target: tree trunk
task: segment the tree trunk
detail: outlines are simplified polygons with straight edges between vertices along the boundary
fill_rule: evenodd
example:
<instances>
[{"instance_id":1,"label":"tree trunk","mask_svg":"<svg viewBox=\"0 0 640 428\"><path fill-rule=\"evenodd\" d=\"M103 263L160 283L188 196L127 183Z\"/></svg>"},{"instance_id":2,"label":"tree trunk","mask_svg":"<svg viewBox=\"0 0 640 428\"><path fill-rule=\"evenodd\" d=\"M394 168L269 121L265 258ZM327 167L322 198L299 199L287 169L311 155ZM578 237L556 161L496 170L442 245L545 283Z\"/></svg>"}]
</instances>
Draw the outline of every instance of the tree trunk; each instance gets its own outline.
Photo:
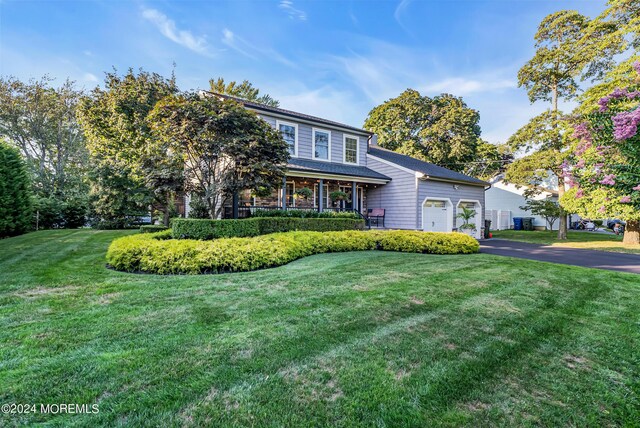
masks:
<instances>
[{"instance_id":1,"label":"tree trunk","mask_svg":"<svg viewBox=\"0 0 640 428\"><path fill-rule=\"evenodd\" d=\"M169 217L170 212L170 208L168 204L165 207L165 209L163 215L163 225L167 227L169 226L170 220L170 215Z\"/></svg>"},{"instance_id":2,"label":"tree trunk","mask_svg":"<svg viewBox=\"0 0 640 428\"><path fill-rule=\"evenodd\" d=\"M168 228L170 221L170 214L171 202L170 197L168 194L165 198L164 208L163 217L163 225Z\"/></svg>"},{"instance_id":3,"label":"tree trunk","mask_svg":"<svg viewBox=\"0 0 640 428\"><path fill-rule=\"evenodd\" d=\"M627 221L626 224L623 237L623 243L630 245L640 245L640 221L635 220L633 221Z\"/></svg>"},{"instance_id":4,"label":"tree trunk","mask_svg":"<svg viewBox=\"0 0 640 428\"><path fill-rule=\"evenodd\" d=\"M567 214L564 209L560 208L559 226L558 233L558 240L567 240ZM559 175L558 178L558 199L560 200L565 193L565 186L563 177Z\"/></svg>"},{"instance_id":5,"label":"tree trunk","mask_svg":"<svg viewBox=\"0 0 640 428\"><path fill-rule=\"evenodd\" d=\"M567 240L567 213L560 206L561 214L559 218L558 240ZM554 85L552 87L552 109L555 114L553 125L554 131L557 126L556 119L557 121L558 101L558 85L554 81ZM565 192L564 179L561 171L558 173L556 173L558 184L558 199L560 200ZM558 131L558 139L557 143L559 146L559 141L562 139Z\"/></svg>"}]
</instances>

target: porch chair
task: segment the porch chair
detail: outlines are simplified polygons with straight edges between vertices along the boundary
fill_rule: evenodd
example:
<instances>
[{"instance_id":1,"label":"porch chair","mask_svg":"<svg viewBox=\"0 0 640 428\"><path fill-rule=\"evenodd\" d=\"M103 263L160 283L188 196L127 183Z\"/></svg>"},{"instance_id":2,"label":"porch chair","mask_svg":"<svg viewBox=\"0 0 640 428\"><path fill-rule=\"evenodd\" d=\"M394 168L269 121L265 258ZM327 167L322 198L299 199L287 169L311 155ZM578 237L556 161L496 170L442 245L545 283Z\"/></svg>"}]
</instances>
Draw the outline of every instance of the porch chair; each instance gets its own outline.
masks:
<instances>
[{"instance_id":1,"label":"porch chair","mask_svg":"<svg viewBox=\"0 0 640 428\"><path fill-rule=\"evenodd\" d=\"M384 221L385 217L385 209L381 208L369 208L371 209L367 209L367 221L370 228L372 221L375 221L376 227L378 227L380 219L382 220L382 227L385 227Z\"/></svg>"}]
</instances>

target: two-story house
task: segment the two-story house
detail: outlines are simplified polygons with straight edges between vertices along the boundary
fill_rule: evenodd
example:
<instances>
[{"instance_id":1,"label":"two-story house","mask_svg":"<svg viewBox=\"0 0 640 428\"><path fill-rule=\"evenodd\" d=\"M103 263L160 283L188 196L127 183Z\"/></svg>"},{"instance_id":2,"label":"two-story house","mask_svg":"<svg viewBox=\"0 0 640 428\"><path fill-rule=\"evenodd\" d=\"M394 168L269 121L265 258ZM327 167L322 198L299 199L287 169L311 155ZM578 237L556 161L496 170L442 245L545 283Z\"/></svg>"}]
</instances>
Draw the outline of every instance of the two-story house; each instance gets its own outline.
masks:
<instances>
[{"instance_id":1,"label":"two-story house","mask_svg":"<svg viewBox=\"0 0 640 428\"><path fill-rule=\"evenodd\" d=\"M259 207L276 207L288 209L315 209L320 210L353 209L366 215L367 210L378 208L385 210L385 227L399 229L416 229L428 231L451 231L456 229L460 222L456 215L462 206L473 208L478 214L475 219L476 229L473 236L480 237L484 208L484 191L490 184L475 178L378 147L376 135L366 130L325 119L283 109L271 107L224 95L212 94L219 97L237 100L280 132L288 144L291 156L286 176L281 189L268 198L252 197L248 191L240 199L241 208L247 210ZM301 188L310 189L312 196L308 198L299 197L296 193ZM346 193L347 199L331 199L331 193L338 191ZM188 200L185 209L188 214Z\"/></svg>"}]
</instances>

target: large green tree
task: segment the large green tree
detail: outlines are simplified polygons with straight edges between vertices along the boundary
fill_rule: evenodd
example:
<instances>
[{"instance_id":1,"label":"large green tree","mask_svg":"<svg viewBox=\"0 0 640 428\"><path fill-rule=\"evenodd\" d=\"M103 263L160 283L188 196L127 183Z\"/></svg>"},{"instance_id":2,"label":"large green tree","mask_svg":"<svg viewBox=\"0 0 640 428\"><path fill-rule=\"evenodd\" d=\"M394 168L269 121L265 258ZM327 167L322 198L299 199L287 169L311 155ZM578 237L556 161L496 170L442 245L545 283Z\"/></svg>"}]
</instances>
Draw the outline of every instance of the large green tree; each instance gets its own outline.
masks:
<instances>
[{"instance_id":1,"label":"large green tree","mask_svg":"<svg viewBox=\"0 0 640 428\"><path fill-rule=\"evenodd\" d=\"M635 62L640 61L640 0L608 0L606 9L595 20L615 27L615 31L611 33L602 35L610 40L609 42L600 40L600 44L620 44L620 52L624 52L623 59L607 72L604 78L591 87L587 88L579 97L580 103L577 112L581 114L590 114L599 110L598 101L612 92L617 88L624 88L635 84L635 74L632 67ZM613 55L609 59L614 60Z\"/></svg>"},{"instance_id":2,"label":"large green tree","mask_svg":"<svg viewBox=\"0 0 640 428\"><path fill-rule=\"evenodd\" d=\"M117 226L124 225L131 214L147 211L150 204L158 205L163 212L166 225L176 191L181 190L183 183L181 158L170 150L166 142L153 136L147 117L159 101L178 92L174 76L168 79L158 74L140 70L137 74L131 69L121 77L116 71L106 74L104 88L96 87L89 96L83 99L78 109L78 117L85 133L93 165L92 178L96 213L99 219L112 222Z\"/></svg>"},{"instance_id":3,"label":"large green tree","mask_svg":"<svg viewBox=\"0 0 640 428\"><path fill-rule=\"evenodd\" d=\"M279 107L279 102L267 94L260 95L260 91L257 87L256 89L247 79L240 83L233 81L226 83L222 77L218 77L217 79L210 79L210 88L212 92L229 95L268 106L275 107Z\"/></svg>"},{"instance_id":4,"label":"large green tree","mask_svg":"<svg viewBox=\"0 0 640 428\"><path fill-rule=\"evenodd\" d=\"M88 156L81 130L75 116L77 106L82 95L81 91L75 88L74 83L68 80L58 87L53 86L52 79L45 76L39 80L24 82L14 78L0 78L0 137L4 137L9 143L18 149L26 162L32 185L32 192L36 199L36 206L42 209L42 221L38 222L41 227L64 227L84 225L88 190L87 176Z\"/></svg>"},{"instance_id":5,"label":"large green tree","mask_svg":"<svg viewBox=\"0 0 640 428\"><path fill-rule=\"evenodd\" d=\"M485 141L481 141L477 148L475 160L467 164L463 172L468 175L485 180L489 180L501 174L505 173L508 167L514 160L514 156L511 147L507 144L493 144Z\"/></svg>"},{"instance_id":6,"label":"large green tree","mask_svg":"<svg viewBox=\"0 0 640 428\"><path fill-rule=\"evenodd\" d=\"M517 184L535 186L543 179L550 176L555 177L560 195L565 193L565 185L561 167L566 158L566 152L569 142L565 117L559 109L558 104L560 99L567 101L576 98L579 88L579 81L594 80L600 79L614 65L612 57L622 50L622 38L616 35L616 25L600 20L591 20L575 11L563 10L549 15L543 19L535 36L535 55L518 72L518 85L526 88L531 102L543 101L551 103L550 110L535 117L512 136L509 142L514 149L520 151L524 156L516 160L507 170L507 179ZM566 239L567 227L566 214L560 216L558 239Z\"/></svg>"},{"instance_id":7,"label":"large green tree","mask_svg":"<svg viewBox=\"0 0 640 428\"><path fill-rule=\"evenodd\" d=\"M0 238L10 236L21 234L28 230L30 225L32 208L31 203L31 186L24 162L19 152L4 141L0 139Z\"/></svg>"},{"instance_id":8,"label":"large green tree","mask_svg":"<svg viewBox=\"0 0 640 428\"><path fill-rule=\"evenodd\" d=\"M457 171L463 171L469 162L475 161L477 149L481 142L480 137L479 112L468 107L462 99L449 94L443 94L432 98L421 95L418 91L407 89L397 97L389 100L371 110L363 126L378 135L378 143L382 147L450 168Z\"/></svg>"},{"instance_id":9,"label":"large green tree","mask_svg":"<svg viewBox=\"0 0 640 428\"><path fill-rule=\"evenodd\" d=\"M181 156L184 161L184 168L187 190L202 196L211 218L219 218L224 207L242 190L249 189L259 194L269 194L281 186L289 156L288 146L280 134L255 114L233 100L222 100L212 96L204 96L194 93L187 93L166 98L157 104L151 115L150 119L156 138L166 143L176 155Z\"/></svg>"},{"instance_id":10,"label":"large green tree","mask_svg":"<svg viewBox=\"0 0 640 428\"><path fill-rule=\"evenodd\" d=\"M635 81L633 87L614 90L611 94L601 100L599 112L586 116L584 122L576 126L576 137L580 139L572 151L571 163L567 167L566 174L572 184L572 188L561 201L564 206L571 208L581 215L591 217L617 218L627 221L623 242L640 246L640 133L638 129L640 125L640 61L634 64Z\"/></svg>"}]
</instances>

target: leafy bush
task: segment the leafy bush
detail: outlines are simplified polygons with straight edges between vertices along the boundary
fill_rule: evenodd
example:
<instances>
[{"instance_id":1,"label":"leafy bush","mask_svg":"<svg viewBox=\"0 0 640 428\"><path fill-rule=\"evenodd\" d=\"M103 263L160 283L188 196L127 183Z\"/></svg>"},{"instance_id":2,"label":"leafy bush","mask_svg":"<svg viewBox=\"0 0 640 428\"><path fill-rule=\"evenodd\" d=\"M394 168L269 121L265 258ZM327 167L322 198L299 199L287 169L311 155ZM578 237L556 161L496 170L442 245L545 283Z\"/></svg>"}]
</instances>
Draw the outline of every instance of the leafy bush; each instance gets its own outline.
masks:
<instances>
[{"instance_id":1,"label":"leafy bush","mask_svg":"<svg viewBox=\"0 0 640 428\"><path fill-rule=\"evenodd\" d=\"M285 232L297 230L302 231L330 231L363 229L365 224L363 219L343 218L305 218L283 217L258 217L249 219L229 220L184 219L178 218L172 220L173 237L177 239L195 239L202 240L237 237L249 237L279 232Z\"/></svg>"},{"instance_id":2,"label":"leafy bush","mask_svg":"<svg viewBox=\"0 0 640 428\"><path fill-rule=\"evenodd\" d=\"M169 230L169 227L162 225L144 225L140 227L140 232L143 233L154 233Z\"/></svg>"},{"instance_id":3,"label":"leafy bush","mask_svg":"<svg viewBox=\"0 0 640 428\"><path fill-rule=\"evenodd\" d=\"M319 212L316 210L308 209L291 209L285 210L277 209L273 210L259 209L251 214L252 217L275 217L298 218L343 218L362 219L359 215L353 212L343 211L327 211Z\"/></svg>"},{"instance_id":4,"label":"leafy bush","mask_svg":"<svg viewBox=\"0 0 640 428\"><path fill-rule=\"evenodd\" d=\"M467 234L408 231L351 231L314 232L296 232L278 233L247 238L230 238L207 241L169 239L169 230L153 234L138 234L117 239L112 242L107 253L107 262L116 269L124 271L164 274L187 274L249 271L279 266L309 255L331 252L378 250L439 254L467 254L479 252L479 243Z\"/></svg>"},{"instance_id":5,"label":"leafy bush","mask_svg":"<svg viewBox=\"0 0 640 428\"><path fill-rule=\"evenodd\" d=\"M152 218L147 214L142 213L138 214L133 214L124 216L120 218L108 219L92 219L91 223L91 227L95 229L104 230L127 229L137 229L144 225L150 225Z\"/></svg>"},{"instance_id":6,"label":"leafy bush","mask_svg":"<svg viewBox=\"0 0 640 428\"><path fill-rule=\"evenodd\" d=\"M68 228L78 228L83 226L87 223L88 201L86 198L69 198L62 207L63 227Z\"/></svg>"},{"instance_id":7,"label":"leafy bush","mask_svg":"<svg viewBox=\"0 0 640 428\"><path fill-rule=\"evenodd\" d=\"M203 199L203 197L198 195L194 193L192 196L190 203L190 210L188 214L188 218L203 219L210 219L209 209L208 209L207 205Z\"/></svg>"},{"instance_id":8,"label":"leafy bush","mask_svg":"<svg viewBox=\"0 0 640 428\"><path fill-rule=\"evenodd\" d=\"M88 220L86 215L88 210L87 201L80 198L70 198L65 201L55 197L42 197L34 199L33 225L39 229L66 228L76 228L84 226Z\"/></svg>"},{"instance_id":9,"label":"leafy bush","mask_svg":"<svg viewBox=\"0 0 640 428\"><path fill-rule=\"evenodd\" d=\"M34 200L34 210L33 214L34 218L33 222L35 227L38 229L44 229L59 228L63 227L64 221L63 211L64 207L64 203L58 199L51 197L43 198L45 197L36 197Z\"/></svg>"},{"instance_id":10,"label":"leafy bush","mask_svg":"<svg viewBox=\"0 0 640 428\"><path fill-rule=\"evenodd\" d=\"M31 218L32 206L30 193L30 185L25 165L18 151L11 147L5 141L0 141L0 237L17 235L26 232L29 227Z\"/></svg>"}]
</instances>

